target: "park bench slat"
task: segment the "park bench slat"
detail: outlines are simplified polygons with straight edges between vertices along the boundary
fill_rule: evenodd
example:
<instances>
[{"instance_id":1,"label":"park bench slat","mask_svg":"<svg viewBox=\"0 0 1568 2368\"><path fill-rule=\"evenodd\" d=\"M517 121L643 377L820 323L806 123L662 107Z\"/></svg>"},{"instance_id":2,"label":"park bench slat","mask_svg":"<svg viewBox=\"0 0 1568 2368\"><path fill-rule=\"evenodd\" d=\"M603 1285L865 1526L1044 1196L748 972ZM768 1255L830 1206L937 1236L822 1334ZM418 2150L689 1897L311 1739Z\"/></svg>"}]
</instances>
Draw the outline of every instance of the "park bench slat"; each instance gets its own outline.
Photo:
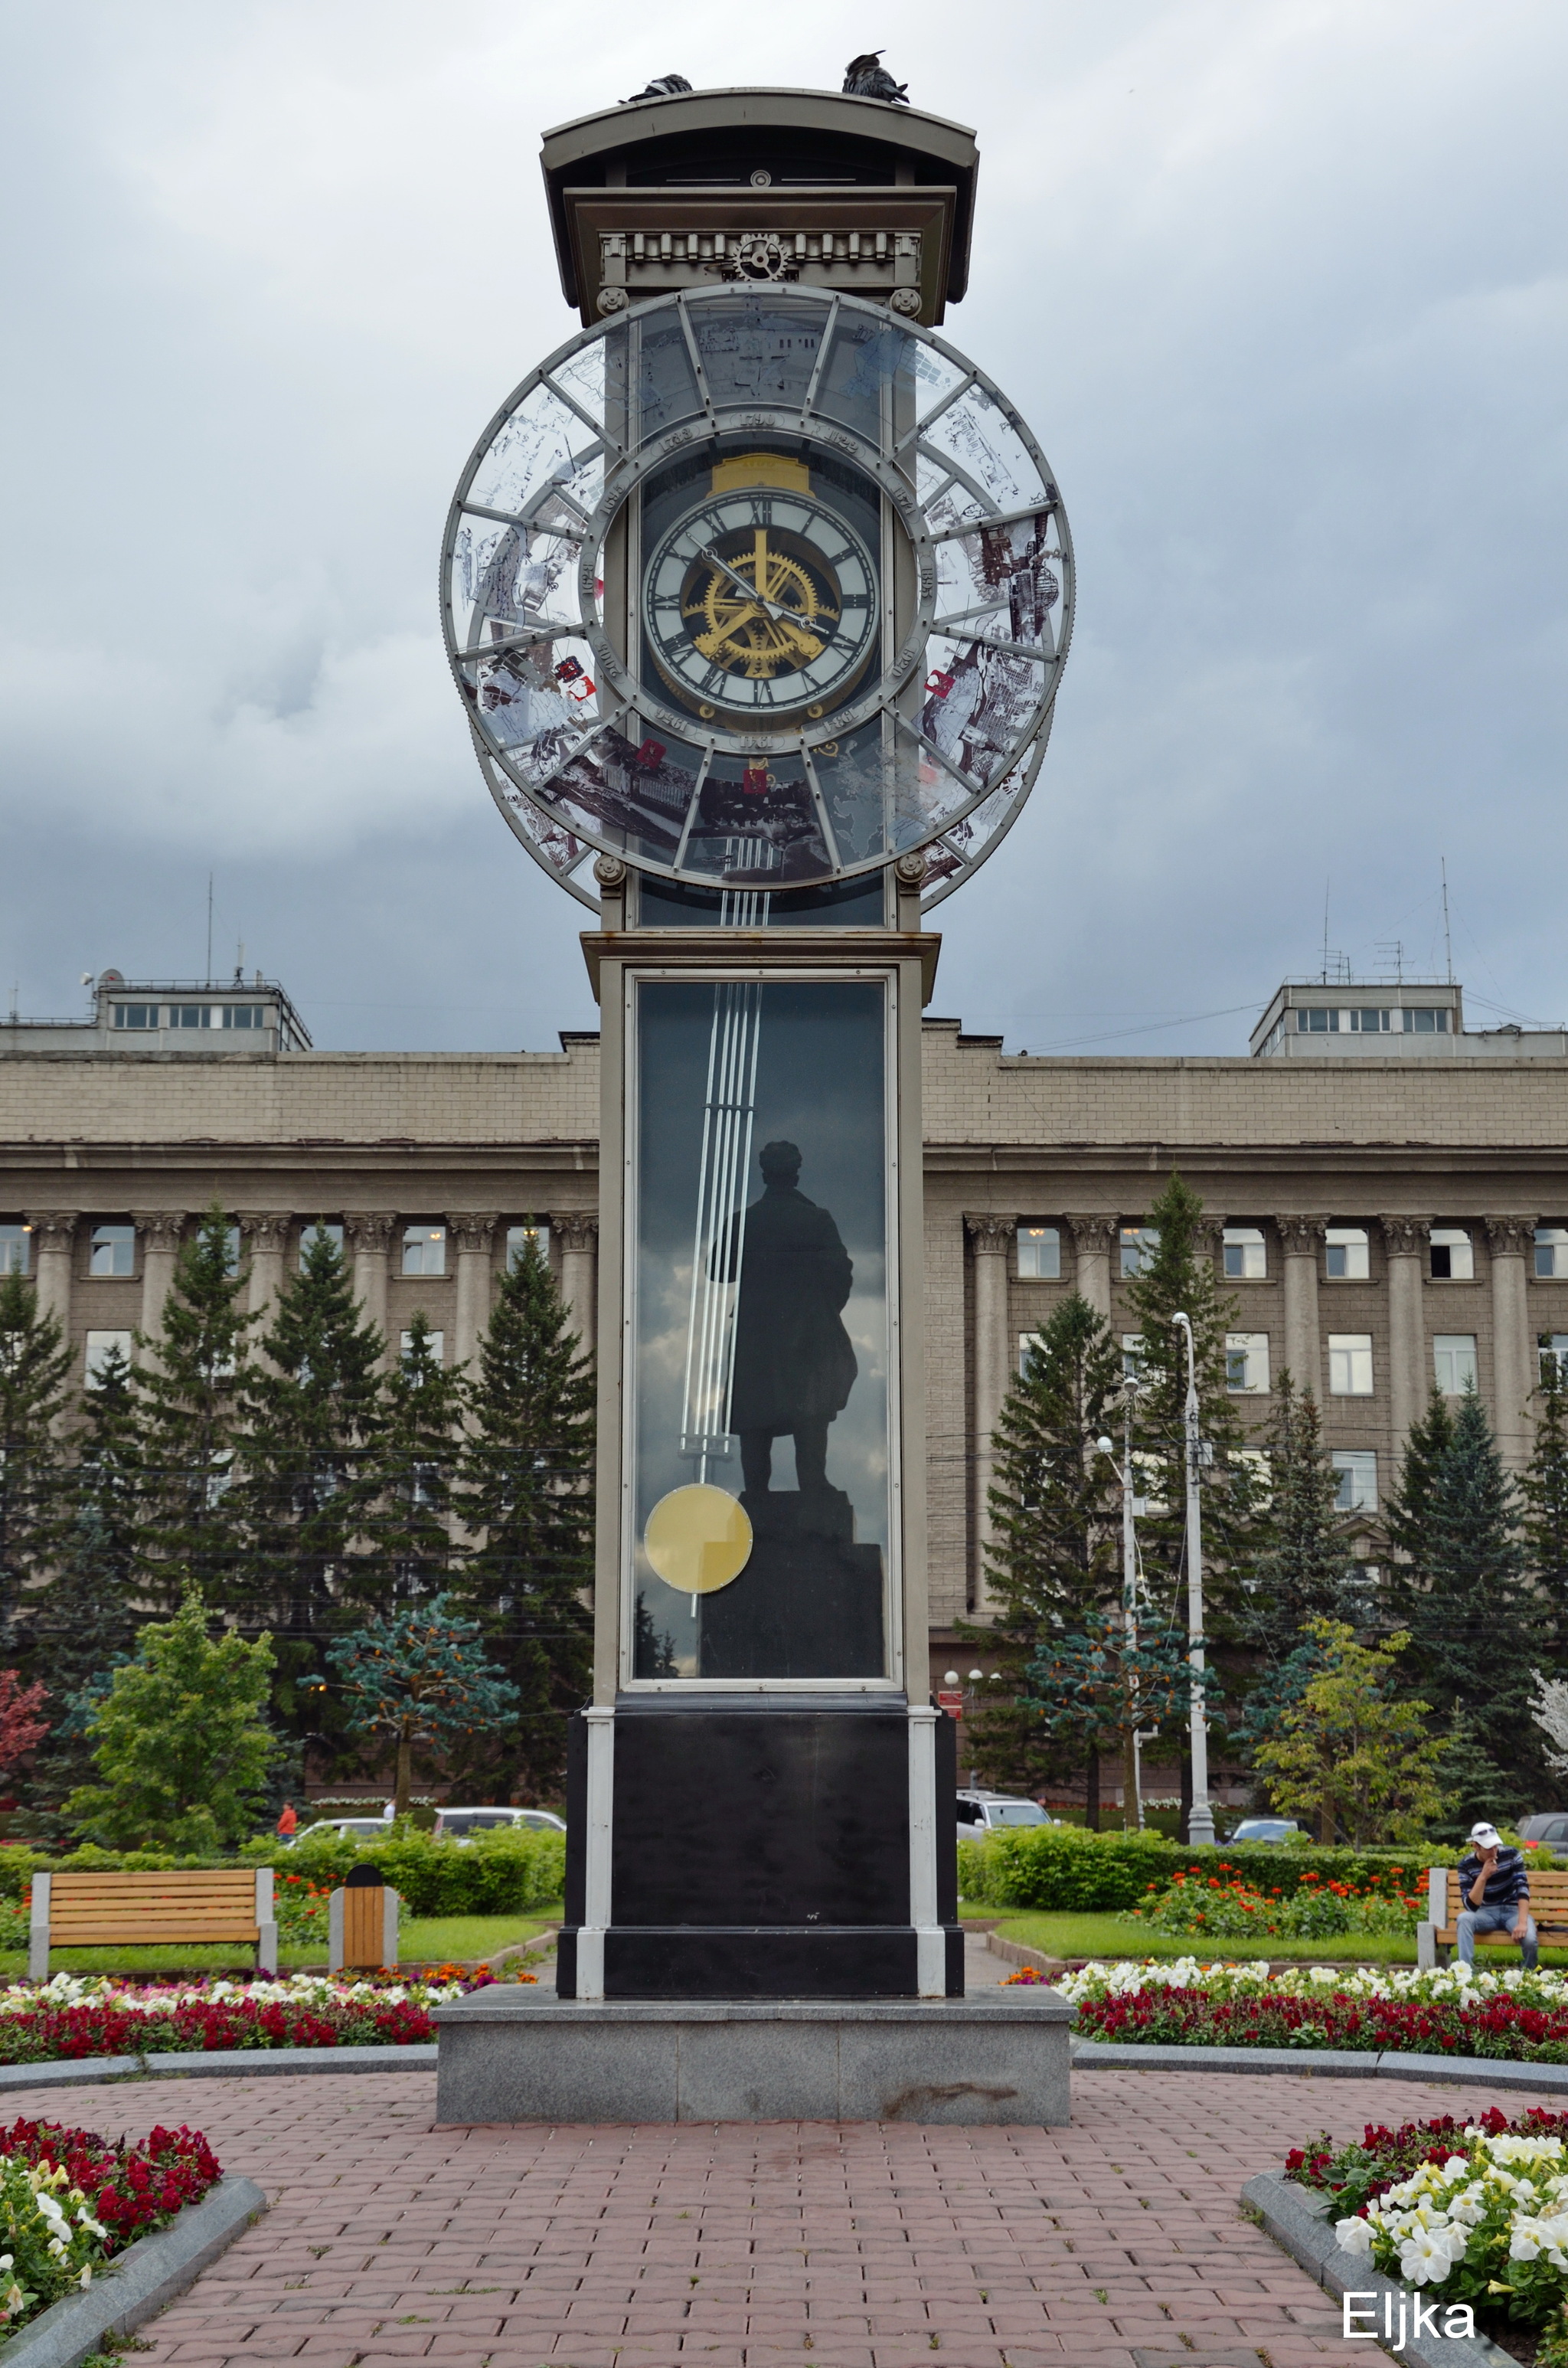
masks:
<instances>
[{"instance_id":1,"label":"park bench slat","mask_svg":"<svg viewBox=\"0 0 1568 2368\"><path fill-rule=\"evenodd\" d=\"M1458 1869L1430 1869L1428 1876L1429 1912L1440 1892L1444 1904L1443 1920L1422 1923L1418 1935L1418 1963L1437 1963L1437 1950L1455 1947L1458 1940L1458 1918L1463 1906ZM1529 1909L1540 1939L1568 1933L1568 1872L1541 1870L1528 1866L1530 1892ZM1477 1945L1508 1948L1518 1946L1507 1932L1477 1934Z\"/></svg>"},{"instance_id":2,"label":"park bench slat","mask_svg":"<svg viewBox=\"0 0 1568 2368\"><path fill-rule=\"evenodd\" d=\"M66 1871L35 1878L28 1970L36 1979L47 1973L49 1947L154 1945L167 1941L237 1941L255 1946L263 1969L276 1970L277 1931L274 1920L259 1921L260 1899L269 1899L272 1870L242 1869L147 1873Z\"/></svg>"}]
</instances>

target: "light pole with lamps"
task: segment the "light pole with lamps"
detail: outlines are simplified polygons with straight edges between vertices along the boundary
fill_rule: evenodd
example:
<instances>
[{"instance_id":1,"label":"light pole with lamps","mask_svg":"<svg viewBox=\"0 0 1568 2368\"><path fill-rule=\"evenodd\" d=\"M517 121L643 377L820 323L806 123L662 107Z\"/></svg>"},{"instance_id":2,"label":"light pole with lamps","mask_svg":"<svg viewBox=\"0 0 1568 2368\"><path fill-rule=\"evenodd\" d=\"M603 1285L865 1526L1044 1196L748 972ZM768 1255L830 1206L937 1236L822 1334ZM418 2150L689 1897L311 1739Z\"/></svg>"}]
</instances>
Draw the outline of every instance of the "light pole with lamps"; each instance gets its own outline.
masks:
<instances>
[{"instance_id":1,"label":"light pole with lamps","mask_svg":"<svg viewBox=\"0 0 1568 2368\"><path fill-rule=\"evenodd\" d=\"M1187 1314L1178 1312L1172 1316L1173 1326L1180 1329L1185 1338L1187 1375L1185 1413L1186 1453L1186 1534L1187 1566L1189 1664L1193 1676L1190 1709L1190 1748L1192 1795L1187 1838L1189 1847L1214 1846L1216 1839L1209 1786L1203 1676L1204 1669L1200 1467L1199 1412L1192 1326Z\"/></svg>"},{"instance_id":2,"label":"light pole with lamps","mask_svg":"<svg viewBox=\"0 0 1568 2368\"><path fill-rule=\"evenodd\" d=\"M1124 1388L1124 1432L1122 1466L1118 1466L1114 1459L1114 1441L1108 1436L1096 1440L1097 1452L1108 1461L1121 1486L1122 1531L1123 1620L1129 1655L1136 1649L1138 1565L1135 1516L1143 1508L1135 1494L1131 1440L1132 1410L1137 1394L1137 1383L1130 1379ZM1138 1830L1144 1827L1141 1777L1141 1735L1136 1700L1132 1702L1124 1769L1124 1816L1130 1794Z\"/></svg>"}]
</instances>

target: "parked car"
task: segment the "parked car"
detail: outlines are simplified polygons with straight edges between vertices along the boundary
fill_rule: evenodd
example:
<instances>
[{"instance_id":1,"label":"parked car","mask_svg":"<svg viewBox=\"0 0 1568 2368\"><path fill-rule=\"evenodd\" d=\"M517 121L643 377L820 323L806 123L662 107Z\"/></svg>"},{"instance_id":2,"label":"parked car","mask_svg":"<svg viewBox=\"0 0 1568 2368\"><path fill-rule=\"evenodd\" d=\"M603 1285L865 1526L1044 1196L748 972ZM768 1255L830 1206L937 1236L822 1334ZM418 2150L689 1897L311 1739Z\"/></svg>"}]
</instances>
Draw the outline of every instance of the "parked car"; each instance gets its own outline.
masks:
<instances>
[{"instance_id":1,"label":"parked car","mask_svg":"<svg viewBox=\"0 0 1568 2368\"><path fill-rule=\"evenodd\" d=\"M1542 1813L1531 1816L1523 1821L1518 1828L1521 1843L1528 1847L1559 1850L1568 1846L1568 1813Z\"/></svg>"},{"instance_id":2,"label":"parked car","mask_svg":"<svg viewBox=\"0 0 1568 2368\"><path fill-rule=\"evenodd\" d=\"M358 1842L384 1839L391 1830L388 1822L379 1816L372 1818L349 1816L318 1820L309 1826L299 1828L290 1839L290 1846L294 1846L317 1834L335 1833L342 1838Z\"/></svg>"},{"instance_id":3,"label":"parked car","mask_svg":"<svg viewBox=\"0 0 1568 2368\"><path fill-rule=\"evenodd\" d=\"M958 1816L960 1835L975 1838L981 1833L1008 1827L1048 1826L1058 1822L1042 1810L1037 1803L1027 1798L974 1791L958 1793Z\"/></svg>"},{"instance_id":4,"label":"parked car","mask_svg":"<svg viewBox=\"0 0 1568 2368\"><path fill-rule=\"evenodd\" d=\"M1277 1817L1257 1816L1243 1819L1228 1838L1229 1843L1261 1843L1277 1844L1289 1843L1304 1835L1304 1830L1298 1820Z\"/></svg>"},{"instance_id":5,"label":"parked car","mask_svg":"<svg viewBox=\"0 0 1568 2368\"><path fill-rule=\"evenodd\" d=\"M466 1842L483 1833L504 1827L519 1827L565 1833L564 1821L552 1813L540 1809L487 1805L444 1807L437 1813L435 1828L436 1838Z\"/></svg>"}]
</instances>

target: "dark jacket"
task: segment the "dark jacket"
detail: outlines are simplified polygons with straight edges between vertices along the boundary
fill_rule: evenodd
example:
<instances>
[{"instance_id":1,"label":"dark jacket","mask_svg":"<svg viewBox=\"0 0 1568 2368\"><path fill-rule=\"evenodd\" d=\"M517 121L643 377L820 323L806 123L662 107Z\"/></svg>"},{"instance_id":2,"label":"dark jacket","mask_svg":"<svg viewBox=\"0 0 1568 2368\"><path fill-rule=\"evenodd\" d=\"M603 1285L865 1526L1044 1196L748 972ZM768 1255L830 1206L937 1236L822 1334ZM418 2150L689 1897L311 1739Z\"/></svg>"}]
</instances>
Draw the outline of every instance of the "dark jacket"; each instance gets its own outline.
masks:
<instances>
[{"instance_id":1,"label":"dark jacket","mask_svg":"<svg viewBox=\"0 0 1568 2368\"><path fill-rule=\"evenodd\" d=\"M1511 1907L1529 1898L1528 1874L1519 1850L1505 1846L1497 1850L1494 1869L1487 1880L1483 1901L1487 1907ZM1480 1872L1482 1862L1481 1854L1473 1849L1461 1860L1458 1870L1461 1892L1461 1911L1471 1906L1471 1892Z\"/></svg>"},{"instance_id":2,"label":"dark jacket","mask_svg":"<svg viewBox=\"0 0 1568 2368\"><path fill-rule=\"evenodd\" d=\"M798 1426L831 1420L844 1408L857 1376L857 1360L840 1315L852 1292L853 1268L832 1216L791 1186L772 1182L744 1213L731 1420L734 1431L793 1432ZM737 1214L731 1236L726 1270L733 1276L741 1220Z\"/></svg>"}]
</instances>

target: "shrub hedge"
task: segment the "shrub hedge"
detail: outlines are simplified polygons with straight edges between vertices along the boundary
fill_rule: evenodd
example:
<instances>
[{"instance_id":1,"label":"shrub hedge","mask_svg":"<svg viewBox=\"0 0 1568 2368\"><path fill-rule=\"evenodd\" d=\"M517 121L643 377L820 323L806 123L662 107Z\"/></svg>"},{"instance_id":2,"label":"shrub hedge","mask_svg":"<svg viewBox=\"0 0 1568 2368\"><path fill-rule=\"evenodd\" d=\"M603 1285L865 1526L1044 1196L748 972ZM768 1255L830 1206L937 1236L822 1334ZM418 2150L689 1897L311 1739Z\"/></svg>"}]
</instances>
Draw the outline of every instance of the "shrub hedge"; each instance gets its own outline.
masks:
<instances>
[{"instance_id":1,"label":"shrub hedge","mask_svg":"<svg viewBox=\"0 0 1568 2368\"><path fill-rule=\"evenodd\" d=\"M504 1829L467 1843L440 1840L405 1826L389 1829L386 1839L357 1844L330 1834L285 1850L271 1836L244 1845L238 1855L243 1862L272 1865L331 1887L341 1884L356 1864L374 1864L415 1917L507 1914L538 1910L562 1898L564 1878L564 1837L538 1829ZM57 1858L19 1847L0 1850L0 1900L18 1901L28 1895L34 1871L161 1872L218 1864L223 1861L153 1851L116 1852L88 1846Z\"/></svg>"},{"instance_id":2,"label":"shrub hedge","mask_svg":"<svg viewBox=\"0 0 1568 2368\"><path fill-rule=\"evenodd\" d=\"M1311 1846L1249 1845L1193 1850L1150 1833L1090 1833L1081 1827L1061 1826L1004 1829L982 1842L961 1839L959 1845L959 1888L966 1904L1062 1913L1123 1913L1142 1903L1151 1885L1165 1887L1178 1873L1225 1878L1221 1870L1243 1876L1251 1886L1292 1897L1308 1875L1322 1883L1341 1882L1361 1892L1385 1890L1391 1894L1417 1888L1417 1876L1428 1866L1457 1863L1459 1853L1444 1846L1420 1843L1401 1850L1362 1851ZM1530 1855L1531 1866L1554 1864L1549 1853Z\"/></svg>"}]
</instances>

